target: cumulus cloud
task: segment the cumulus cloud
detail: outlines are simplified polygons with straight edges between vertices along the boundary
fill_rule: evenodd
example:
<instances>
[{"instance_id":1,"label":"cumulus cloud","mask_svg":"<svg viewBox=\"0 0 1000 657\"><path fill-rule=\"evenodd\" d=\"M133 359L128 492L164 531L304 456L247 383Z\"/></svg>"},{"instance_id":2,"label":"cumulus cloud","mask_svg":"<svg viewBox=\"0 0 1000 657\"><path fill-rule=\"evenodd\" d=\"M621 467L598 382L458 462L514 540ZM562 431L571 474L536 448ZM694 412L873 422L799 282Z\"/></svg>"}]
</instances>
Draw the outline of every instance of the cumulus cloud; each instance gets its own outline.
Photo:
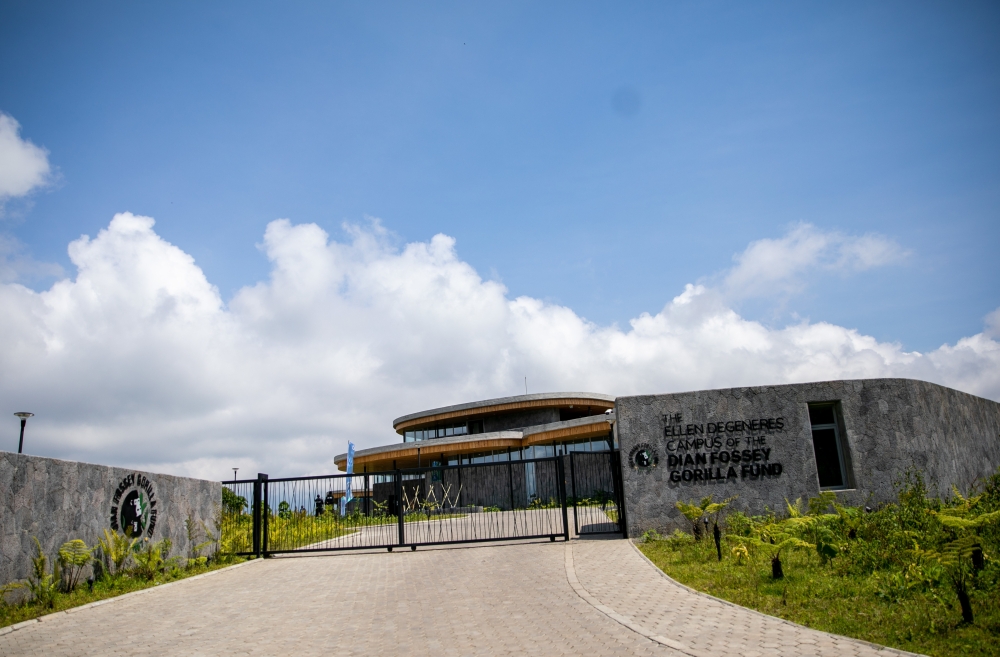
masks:
<instances>
[{"instance_id":1,"label":"cumulus cloud","mask_svg":"<svg viewBox=\"0 0 1000 657\"><path fill-rule=\"evenodd\" d=\"M803 289L812 275L818 272L848 274L899 262L909 254L894 240L875 234L851 236L834 231L822 231L810 224L804 223L794 226L785 236L776 239L768 238L754 241L741 253L734 256L735 265L725 274L724 288L731 297L740 298L796 293Z\"/></svg>"},{"instance_id":2,"label":"cumulus cloud","mask_svg":"<svg viewBox=\"0 0 1000 657\"><path fill-rule=\"evenodd\" d=\"M50 178L51 172L47 151L27 140L20 137L20 125L12 116L0 112L0 209L6 200L27 195L32 191L47 184Z\"/></svg>"},{"instance_id":3,"label":"cumulus cloud","mask_svg":"<svg viewBox=\"0 0 1000 657\"><path fill-rule=\"evenodd\" d=\"M484 279L458 256L453 238L443 235L397 248L378 225L349 227L347 241L337 242L315 225L276 220L267 227L261 247L272 266L269 279L241 289L227 304L190 256L156 235L153 219L122 213L94 238L81 237L68 248L78 274L38 293L16 284L0 284L0 339L6 347L0 351L0 394L9 409L34 411L28 438L29 452L220 479L238 465L242 473L299 474L333 471L332 459L351 439L361 448L399 440L390 428L393 417L428 407L517 393L526 374L533 390L588 390L621 395L855 377L906 376L930 380L995 399L1000 398L1000 348L995 333L980 333L922 355L833 324L803 322L776 329L743 318L728 305L725 290L691 284L655 314L641 314L626 328L595 325L569 309L528 297L511 298L502 284ZM876 248L844 238L828 263L846 259L846 267L862 268L885 259ZM757 241L735 268L756 257ZM814 229L800 229L794 245Z\"/></svg>"}]
</instances>

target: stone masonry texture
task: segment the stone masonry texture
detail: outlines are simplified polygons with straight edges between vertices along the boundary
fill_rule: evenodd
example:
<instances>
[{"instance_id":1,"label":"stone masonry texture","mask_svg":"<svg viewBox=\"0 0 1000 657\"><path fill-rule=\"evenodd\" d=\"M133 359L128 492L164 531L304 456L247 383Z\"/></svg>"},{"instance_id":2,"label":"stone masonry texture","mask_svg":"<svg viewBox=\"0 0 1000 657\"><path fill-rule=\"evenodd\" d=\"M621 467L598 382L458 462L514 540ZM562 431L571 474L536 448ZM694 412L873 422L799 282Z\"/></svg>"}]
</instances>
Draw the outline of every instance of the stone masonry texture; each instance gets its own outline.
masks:
<instances>
[{"instance_id":1,"label":"stone masonry texture","mask_svg":"<svg viewBox=\"0 0 1000 657\"><path fill-rule=\"evenodd\" d=\"M711 494L716 501L735 495L734 508L756 513L784 509L785 501L814 496L820 492L808 407L809 402L839 402L848 452L849 486L836 494L841 503L878 505L895 499L895 483L909 470L920 470L932 494L950 495L953 485L963 492L1000 467L1000 404L931 383L904 379L870 379L725 389L673 394L620 397L616 400L617 430L621 449L629 535L637 536L648 530L690 529L674 502L700 499ZM669 456L723 451L753 446L770 449L768 463L781 463L782 472L778 476L742 477L741 464L708 463L723 479L671 482ZM675 414L681 414L680 427L765 418L784 418L782 430L705 433L684 438L721 438L721 448L705 447L684 450L664 432ZM628 457L642 444L651 446L658 456L656 467L640 468ZM746 441L751 435L764 442L749 446ZM739 476L726 478L730 464ZM727 446L726 439L739 441L737 445Z\"/></svg>"},{"instance_id":2,"label":"stone masonry texture","mask_svg":"<svg viewBox=\"0 0 1000 657\"><path fill-rule=\"evenodd\" d=\"M93 546L103 529L111 527L111 516L116 489L130 476L138 483L144 476L154 494L156 520L151 540L170 539L173 546L172 555L187 556L189 545L185 520L190 516L197 522L204 522L214 531L213 521L221 503L221 483L171 476L127 469L4 452L0 452L0 491L4 492L0 510L0 585L26 578L31 570L31 558L36 551L32 537L37 537L45 553L52 559L63 542L78 538Z\"/></svg>"}]
</instances>

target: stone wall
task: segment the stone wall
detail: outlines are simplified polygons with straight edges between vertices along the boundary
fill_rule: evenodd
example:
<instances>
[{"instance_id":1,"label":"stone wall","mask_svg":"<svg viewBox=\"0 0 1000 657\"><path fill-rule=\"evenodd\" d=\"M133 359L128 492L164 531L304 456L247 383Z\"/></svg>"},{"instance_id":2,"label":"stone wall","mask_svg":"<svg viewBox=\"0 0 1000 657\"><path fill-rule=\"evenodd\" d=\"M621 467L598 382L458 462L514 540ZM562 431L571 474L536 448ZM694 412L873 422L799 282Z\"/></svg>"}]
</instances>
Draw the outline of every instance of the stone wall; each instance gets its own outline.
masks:
<instances>
[{"instance_id":1,"label":"stone wall","mask_svg":"<svg viewBox=\"0 0 1000 657\"><path fill-rule=\"evenodd\" d=\"M785 501L814 496L820 491L808 407L811 402L839 401L848 453L850 488L836 492L843 503L875 505L895 499L894 483L910 468L922 471L932 494L949 494L953 485L966 492L976 480L992 474L1000 464L1000 404L927 382L901 379L873 379L743 388L617 398L616 407L630 535L636 536L648 529L668 531L689 526L674 505L677 500L696 500L711 494L717 500L738 494L733 507L755 513L784 509ZM721 463L720 452L739 449L742 457L749 448L751 461ZM647 467L635 464L635 454L645 446L656 458L657 464ZM711 478L675 481L685 469L709 470ZM704 465L676 465L676 458L686 459L688 454L705 459ZM754 430L729 422L758 420Z\"/></svg>"},{"instance_id":2,"label":"stone wall","mask_svg":"<svg viewBox=\"0 0 1000 657\"><path fill-rule=\"evenodd\" d=\"M37 537L47 555L54 557L63 542L78 538L93 546L103 529L116 525L124 532L123 522L139 530L137 534L154 541L169 537L173 545L172 555L186 556L189 548L185 520L190 516L196 521L203 521L214 531L213 519L221 500L221 483L150 473L127 469L4 452L0 452L0 489L3 499L0 509L0 585L27 577L31 569L31 558L36 551L32 537Z\"/></svg>"}]
</instances>

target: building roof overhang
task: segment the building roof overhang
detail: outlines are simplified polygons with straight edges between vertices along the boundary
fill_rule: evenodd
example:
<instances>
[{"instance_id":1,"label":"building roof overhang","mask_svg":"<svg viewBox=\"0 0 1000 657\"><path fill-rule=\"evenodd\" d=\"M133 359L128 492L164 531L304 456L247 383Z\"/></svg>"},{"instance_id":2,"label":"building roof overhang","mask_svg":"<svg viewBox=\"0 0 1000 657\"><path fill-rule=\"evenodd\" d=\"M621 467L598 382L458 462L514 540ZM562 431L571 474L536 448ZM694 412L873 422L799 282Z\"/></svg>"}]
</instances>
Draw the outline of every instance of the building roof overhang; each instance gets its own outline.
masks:
<instances>
[{"instance_id":1,"label":"building roof overhang","mask_svg":"<svg viewBox=\"0 0 1000 657\"><path fill-rule=\"evenodd\" d=\"M535 426L523 429L443 438L414 442L399 443L356 451L354 458L354 473L361 471L366 467L368 472L373 472L424 465L438 457L449 458L454 456L507 449L516 450L533 445L586 439L606 435L610 432L615 417L613 412L566 421ZM346 469L346 454L340 454L335 457L335 464L342 470Z\"/></svg>"},{"instance_id":2,"label":"building roof overhang","mask_svg":"<svg viewBox=\"0 0 1000 657\"><path fill-rule=\"evenodd\" d=\"M441 422L460 419L473 419L491 414L531 409L572 407L573 406L594 407L601 410L613 409L615 397L598 393L566 392L562 393L542 393L492 399L443 407L402 416L393 420L393 429L401 435L407 430L429 426Z\"/></svg>"}]
</instances>

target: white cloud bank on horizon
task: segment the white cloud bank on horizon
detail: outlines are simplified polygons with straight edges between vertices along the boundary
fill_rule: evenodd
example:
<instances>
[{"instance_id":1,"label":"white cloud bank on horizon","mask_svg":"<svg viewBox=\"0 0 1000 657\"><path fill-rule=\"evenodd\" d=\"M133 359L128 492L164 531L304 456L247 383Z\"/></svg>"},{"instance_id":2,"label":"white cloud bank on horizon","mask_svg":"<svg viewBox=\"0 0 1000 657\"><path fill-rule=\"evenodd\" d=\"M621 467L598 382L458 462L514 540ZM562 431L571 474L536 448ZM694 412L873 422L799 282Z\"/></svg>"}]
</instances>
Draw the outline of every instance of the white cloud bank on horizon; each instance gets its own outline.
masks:
<instances>
[{"instance_id":1,"label":"white cloud bank on horizon","mask_svg":"<svg viewBox=\"0 0 1000 657\"><path fill-rule=\"evenodd\" d=\"M6 200L27 195L32 191L49 183L51 172L47 151L20 137L20 124L11 116L0 112L0 211Z\"/></svg>"},{"instance_id":2,"label":"white cloud bank on horizon","mask_svg":"<svg viewBox=\"0 0 1000 657\"><path fill-rule=\"evenodd\" d=\"M332 458L352 439L360 449L399 440L390 427L393 417L431 407L518 393L527 375L531 391L582 390L621 395L847 378L898 376L929 380L993 399L1000 399L1000 309L989 317L986 331L922 355L833 324L803 322L776 329L743 318L727 305L732 292L691 284L659 312L633 318L628 329L592 324L568 309L529 297L508 298L504 285L484 280L456 254L454 239L443 235L395 249L377 222L367 228L351 227L349 243L332 242L319 226L278 220L268 224L262 247L273 266L269 280L241 289L227 305L188 254L158 237L150 219L123 212L93 239L82 237L68 248L78 274L38 293L17 284L0 284L1 395L9 409L35 411L26 438L28 452L219 479L239 465L242 475L333 472ZM862 269L896 259L902 251L885 238L842 236L799 225L781 240L755 242L738 258L734 273L751 261L766 261L762 243L797 262L778 282L789 290L808 263L843 262L843 269ZM837 245L834 259L812 246L815 238Z\"/></svg>"}]
</instances>

